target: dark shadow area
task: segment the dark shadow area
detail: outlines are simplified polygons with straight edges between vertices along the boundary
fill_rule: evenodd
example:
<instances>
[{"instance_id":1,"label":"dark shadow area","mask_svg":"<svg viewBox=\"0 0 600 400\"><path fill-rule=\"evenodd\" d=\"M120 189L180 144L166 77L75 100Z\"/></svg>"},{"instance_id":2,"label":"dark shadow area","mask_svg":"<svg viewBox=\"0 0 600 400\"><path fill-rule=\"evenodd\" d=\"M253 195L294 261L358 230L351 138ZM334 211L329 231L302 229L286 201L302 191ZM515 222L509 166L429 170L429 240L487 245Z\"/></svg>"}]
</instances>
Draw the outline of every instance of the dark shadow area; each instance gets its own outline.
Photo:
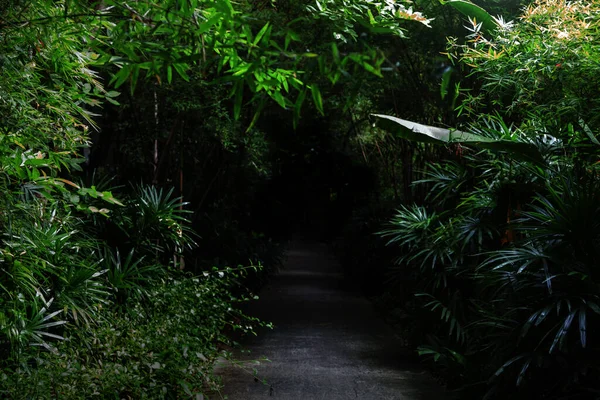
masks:
<instances>
[{"instance_id":1,"label":"dark shadow area","mask_svg":"<svg viewBox=\"0 0 600 400\"><path fill-rule=\"evenodd\" d=\"M264 127L269 141L273 144L272 159L274 163L273 174L261 188L256 197L257 201L254 210L258 220L263 221L265 230L277 236L289 237L293 235L309 237L316 240L330 241L338 235L349 220L354 209L366 204L375 190L376 180L371 171L362 162L357 162L345 148L342 138L327 133L331 128L327 126L327 120L316 119L301 125L297 131L284 129L290 123L282 120L280 125L272 120Z\"/></svg>"}]
</instances>

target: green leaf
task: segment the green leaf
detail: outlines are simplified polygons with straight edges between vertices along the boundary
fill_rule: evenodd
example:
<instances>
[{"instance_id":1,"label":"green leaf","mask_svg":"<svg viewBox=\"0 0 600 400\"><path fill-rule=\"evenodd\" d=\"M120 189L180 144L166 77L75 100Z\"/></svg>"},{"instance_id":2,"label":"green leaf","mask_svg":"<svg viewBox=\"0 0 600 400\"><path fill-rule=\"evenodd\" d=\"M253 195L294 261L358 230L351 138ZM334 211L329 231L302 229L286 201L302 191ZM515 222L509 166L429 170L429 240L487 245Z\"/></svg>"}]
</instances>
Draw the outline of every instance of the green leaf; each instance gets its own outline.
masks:
<instances>
[{"instance_id":1,"label":"green leaf","mask_svg":"<svg viewBox=\"0 0 600 400\"><path fill-rule=\"evenodd\" d=\"M245 64L241 64L233 69L231 70L234 71L232 75L235 76L239 76L244 74L250 70L250 68L254 65L251 63L243 63Z\"/></svg>"},{"instance_id":2,"label":"green leaf","mask_svg":"<svg viewBox=\"0 0 600 400\"><path fill-rule=\"evenodd\" d=\"M172 81L172 67L171 65L167 65L167 82L170 84Z\"/></svg>"},{"instance_id":3,"label":"green leaf","mask_svg":"<svg viewBox=\"0 0 600 400\"><path fill-rule=\"evenodd\" d=\"M365 62L361 64L365 70L381 78L383 78L383 76L380 71L380 70Z\"/></svg>"},{"instance_id":4,"label":"green leaf","mask_svg":"<svg viewBox=\"0 0 600 400\"><path fill-rule=\"evenodd\" d=\"M491 150L509 152L512 156L544 166L545 162L543 157L536 146L532 143L501 139L494 139L457 130L435 127L424 125L387 115L371 114L380 119L380 126L384 129L394 133L403 138L414 141L438 144L451 143L458 143L474 146Z\"/></svg>"},{"instance_id":5,"label":"green leaf","mask_svg":"<svg viewBox=\"0 0 600 400\"><path fill-rule=\"evenodd\" d=\"M200 35L206 32L211 28L218 22L223 18L223 14L218 12L217 12L206 21L200 24L196 32L199 36Z\"/></svg>"},{"instance_id":6,"label":"green leaf","mask_svg":"<svg viewBox=\"0 0 600 400\"><path fill-rule=\"evenodd\" d=\"M482 24L482 28L487 31L493 31L499 27L498 23L496 21L486 10L479 6L469 1L461 0L448 0L446 1L440 0L442 4L447 4L451 6L463 14L475 20L475 22Z\"/></svg>"},{"instance_id":7,"label":"green leaf","mask_svg":"<svg viewBox=\"0 0 600 400\"><path fill-rule=\"evenodd\" d=\"M321 93L317 85L313 84L311 87L311 91L314 103L317 109L321 115L324 115L324 111L322 98Z\"/></svg>"},{"instance_id":8,"label":"green leaf","mask_svg":"<svg viewBox=\"0 0 600 400\"><path fill-rule=\"evenodd\" d=\"M173 66L178 74L182 78L187 82L189 82L190 78L187 73L186 71L189 67L187 64L183 63L174 63Z\"/></svg>"},{"instance_id":9,"label":"green leaf","mask_svg":"<svg viewBox=\"0 0 600 400\"><path fill-rule=\"evenodd\" d=\"M270 27L270 23L268 21L259 32L256 36L254 40L253 45L255 46L258 44L269 28ZM267 38L268 40L268 36L267 34Z\"/></svg>"},{"instance_id":10,"label":"green leaf","mask_svg":"<svg viewBox=\"0 0 600 400\"><path fill-rule=\"evenodd\" d=\"M269 95L284 109L286 108L286 102L284 97L281 92L277 91L274 92Z\"/></svg>"},{"instance_id":11,"label":"green leaf","mask_svg":"<svg viewBox=\"0 0 600 400\"><path fill-rule=\"evenodd\" d=\"M109 84L113 84L115 88L119 88L129 77L131 72L131 65L127 64L129 65L125 65L114 75Z\"/></svg>"}]
</instances>

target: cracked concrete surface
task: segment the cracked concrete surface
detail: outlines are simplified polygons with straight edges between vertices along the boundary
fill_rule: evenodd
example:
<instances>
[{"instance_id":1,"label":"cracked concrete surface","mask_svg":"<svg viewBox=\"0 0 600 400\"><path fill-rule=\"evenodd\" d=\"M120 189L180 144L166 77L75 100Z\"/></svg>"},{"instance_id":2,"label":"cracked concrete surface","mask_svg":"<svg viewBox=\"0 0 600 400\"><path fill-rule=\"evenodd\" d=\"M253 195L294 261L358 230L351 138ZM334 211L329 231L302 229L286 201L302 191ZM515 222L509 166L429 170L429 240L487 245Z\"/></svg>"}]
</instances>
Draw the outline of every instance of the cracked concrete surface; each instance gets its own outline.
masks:
<instances>
[{"instance_id":1,"label":"cracked concrete surface","mask_svg":"<svg viewBox=\"0 0 600 400\"><path fill-rule=\"evenodd\" d=\"M443 390L401 347L391 328L375 315L372 304L346 285L341 268L324 244L299 240L290 246L285 266L260 293L260 300L252 304L247 313L273 323L276 329L261 331L258 337L246 342L244 346L252 352L239 358L248 360L266 356L270 361L251 366L257 369L259 378L267 380L268 385L255 381L252 375L236 367L224 367L218 368L226 388L222 394L233 400L276 399L295 400L340 400L344 399L385 400L444 400Z\"/></svg>"}]
</instances>

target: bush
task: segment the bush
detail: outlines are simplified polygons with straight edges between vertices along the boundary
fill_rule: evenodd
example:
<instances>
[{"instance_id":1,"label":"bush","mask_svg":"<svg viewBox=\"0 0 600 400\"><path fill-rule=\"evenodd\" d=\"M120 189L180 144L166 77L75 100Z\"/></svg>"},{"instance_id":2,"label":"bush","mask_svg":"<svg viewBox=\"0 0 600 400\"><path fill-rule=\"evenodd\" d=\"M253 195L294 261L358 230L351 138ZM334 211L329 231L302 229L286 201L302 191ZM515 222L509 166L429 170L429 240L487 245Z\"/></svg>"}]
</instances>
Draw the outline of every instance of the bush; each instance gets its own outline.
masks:
<instances>
[{"instance_id":1,"label":"bush","mask_svg":"<svg viewBox=\"0 0 600 400\"><path fill-rule=\"evenodd\" d=\"M600 327L600 285L598 281L600 186L597 162L598 100L595 80L588 77L598 71L597 23L600 2L538 0L525 9L519 23L499 25L491 35L475 23L466 45L451 42L451 54L483 78L482 86L469 92L459 110L475 120L468 128L471 133L537 148L542 158L528 161L516 148L475 152L464 146L454 161L429 166L426 179L415 183L431 191L424 205L401 207L384 232L400 255L396 272L400 276L417 272L419 279L413 290L423 310L416 320L423 328L423 341L418 350L442 373L450 386L461 390L461 398L494 399L587 399L598 398L600 367L597 356L600 348L595 335Z\"/></svg>"},{"instance_id":2,"label":"bush","mask_svg":"<svg viewBox=\"0 0 600 400\"><path fill-rule=\"evenodd\" d=\"M210 272L198 277L177 272L148 286L146 299L131 301L125 311L104 309L95 323L87 327L68 325L64 333L65 340L34 351L30 351L27 359L4 369L0 377L0 396L9 399L53 399L107 398L156 399L178 398L210 393L219 389L219 380L213 373L213 366L218 358L231 359L229 349L236 344L224 332L233 330L251 334L255 326L263 324L242 314L236 307L238 302L250 299L246 297L233 298L230 290L246 272L242 269Z\"/></svg>"}]
</instances>

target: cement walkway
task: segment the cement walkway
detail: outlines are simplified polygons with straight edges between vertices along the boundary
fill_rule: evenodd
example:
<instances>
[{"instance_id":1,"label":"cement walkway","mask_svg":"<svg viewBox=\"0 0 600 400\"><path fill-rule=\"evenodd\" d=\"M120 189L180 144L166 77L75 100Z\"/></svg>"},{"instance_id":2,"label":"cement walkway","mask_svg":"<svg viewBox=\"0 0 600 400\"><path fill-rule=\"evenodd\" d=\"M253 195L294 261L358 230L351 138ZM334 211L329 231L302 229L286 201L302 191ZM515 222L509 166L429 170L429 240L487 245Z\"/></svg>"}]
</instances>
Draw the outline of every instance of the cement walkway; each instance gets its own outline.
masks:
<instances>
[{"instance_id":1,"label":"cement walkway","mask_svg":"<svg viewBox=\"0 0 600 400\"><path fill-rule=\"evenodd\" d=\"M275 330L261 331L257 338L244 344L252 353L240 358L249 359L265 356L271 361L255 366L261 379L265 378L269 385L258 382L248 373L234 367L228 367L220 370L225 386L224 395L231 400L277 399L290 400L342 400L353 399L376 400L434 400L443 399L441 388L402 350L390 327L378 318L369 302L345 285L340 267L324 245L310 242L294 242L288 251L286 266L260 294L260 300L251 305L249 314L274 323Z\"/></svg>"}]
</instances>

